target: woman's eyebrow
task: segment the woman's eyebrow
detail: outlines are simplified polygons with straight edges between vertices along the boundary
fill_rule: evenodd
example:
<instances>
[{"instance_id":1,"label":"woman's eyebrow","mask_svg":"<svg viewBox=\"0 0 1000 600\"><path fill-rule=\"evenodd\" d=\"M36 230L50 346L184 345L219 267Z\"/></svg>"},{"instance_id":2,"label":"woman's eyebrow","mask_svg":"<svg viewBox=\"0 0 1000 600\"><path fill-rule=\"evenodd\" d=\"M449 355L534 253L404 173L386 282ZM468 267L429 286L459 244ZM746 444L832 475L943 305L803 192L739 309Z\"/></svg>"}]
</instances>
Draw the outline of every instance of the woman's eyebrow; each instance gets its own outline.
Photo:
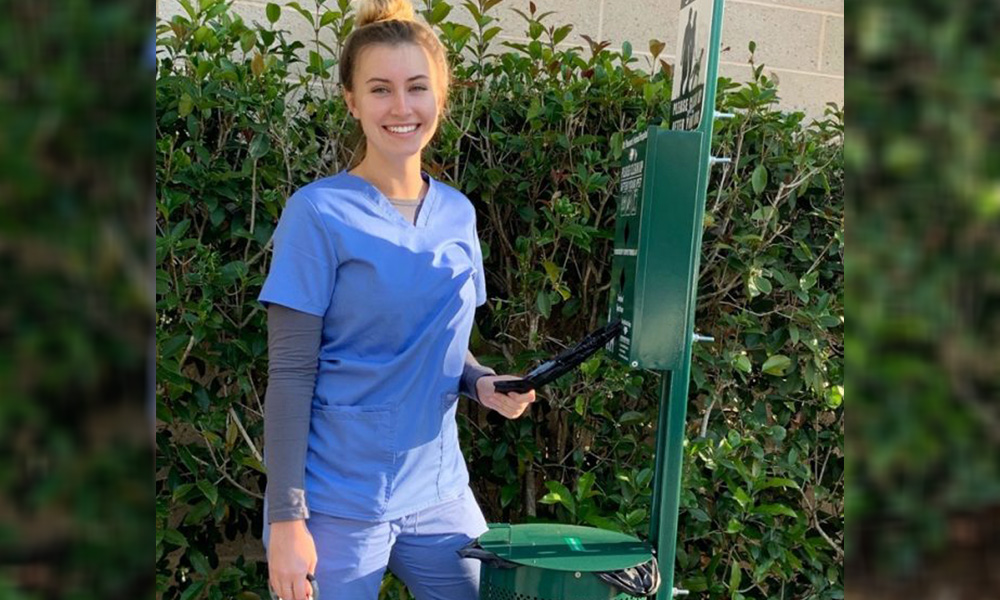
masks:
<instances>
[{"instance_id":1,"label":"woman's eyebrow","mask_svg":"<svg viewBox=\"0 0 1000 600\"><path fill-rule=\"evenodd\" d=\"M374 77L366 81L366 83L377 82L392 83L389 79ZM417 75L407 79L408 82L423 78L428 79L430 78L426 75Z\"/></svg>"}]
</instances>

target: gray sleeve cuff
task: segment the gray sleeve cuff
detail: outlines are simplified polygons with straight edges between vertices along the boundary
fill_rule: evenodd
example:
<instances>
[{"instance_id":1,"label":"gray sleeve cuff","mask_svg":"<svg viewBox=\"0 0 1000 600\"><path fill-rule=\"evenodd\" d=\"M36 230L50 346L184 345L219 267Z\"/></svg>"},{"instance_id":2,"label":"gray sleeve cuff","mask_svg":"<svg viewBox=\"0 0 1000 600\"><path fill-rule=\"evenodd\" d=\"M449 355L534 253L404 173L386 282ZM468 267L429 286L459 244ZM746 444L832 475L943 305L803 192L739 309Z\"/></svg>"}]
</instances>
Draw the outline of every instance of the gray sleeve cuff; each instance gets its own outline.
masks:
<instances>
[{"instance_id":1,"label":"gray sleeve cuff","mask_svg":"<svg viewBox=\"0 0 1000 600\"><path fill-rule=\"evenodd\" d=\"M476 388L476 382L480 377L488 375L497 375L493 369L480 365L471 352L467 352L465 363L460 381L459 393L479 402L479 400Z\"/></svg>"}]
</instances>

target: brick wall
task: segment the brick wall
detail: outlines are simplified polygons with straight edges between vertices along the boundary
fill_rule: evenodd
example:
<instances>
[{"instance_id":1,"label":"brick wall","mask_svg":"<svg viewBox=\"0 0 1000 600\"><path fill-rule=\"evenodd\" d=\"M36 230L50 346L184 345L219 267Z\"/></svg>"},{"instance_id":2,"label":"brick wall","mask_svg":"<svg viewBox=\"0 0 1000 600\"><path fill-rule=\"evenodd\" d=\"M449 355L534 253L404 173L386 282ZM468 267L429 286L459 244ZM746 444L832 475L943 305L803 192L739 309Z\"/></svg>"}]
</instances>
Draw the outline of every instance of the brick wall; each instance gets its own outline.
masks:
<instances>
[{"instance_id":1,"label":"brick wall","mask_svg":"<svg viewBox=\"0 0 1000 600\"><path fill-rule=\"evenodd\" d=\"M778 79L782 108L802 110L810 117L820 116L827 101L844 105L844 0L726 0L720 74L742 81L750 76L748 43L756 42L755 62ZM661 58L674 63L678 23L679 0L535 0L539 11L556 11L549 22L574 23L574 30L564 43L587 46L580 34L609 41L618 48L627 39L643 65L651 58L647 45L651 38L667 43ZM512 8L527 10L528 0L505 0L495 10L505 33L517 34L523 31L522 22ZM234 7L248 22L266 22L264 11L266 0L236 0ZM305 39L312 38L312 32L302 17L289 9L283 11L278 25ZM157 0L157 17L164 18L184 13L177 0ZM449 19L465 21L466 12L457 0ZM314 4L311 0L304 0L299 3L308 8ZM415 0L414 5L420 9L422 0ZM518 38L498 36L498 40Z\"/></svg>"}]
</instances>

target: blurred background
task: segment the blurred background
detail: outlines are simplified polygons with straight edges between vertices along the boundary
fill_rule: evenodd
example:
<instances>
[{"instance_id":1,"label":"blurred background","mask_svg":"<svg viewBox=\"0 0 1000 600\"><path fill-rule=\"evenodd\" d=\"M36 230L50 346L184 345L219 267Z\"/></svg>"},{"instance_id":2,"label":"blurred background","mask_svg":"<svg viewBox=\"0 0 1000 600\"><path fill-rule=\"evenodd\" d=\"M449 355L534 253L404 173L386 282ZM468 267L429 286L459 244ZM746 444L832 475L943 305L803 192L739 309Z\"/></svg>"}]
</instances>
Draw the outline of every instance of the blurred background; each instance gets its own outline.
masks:
<instances>
[{"instance_id":1,"label":"blurred background","mask_svg":"<svg viewBox=\"0 0 1000 600\"><path fill-rule=\"evenodd\" d=\"M152 230L153 226L153 2L4 1L0 32L0 368L0 598L149 598L154 580L150 563L153 547L152 431L150 354L153 326Z\"/></svg>"},{"instance_id":2,"label":"blurred background","mask_svg":"<svg viewBox=\"0 0 1000 600\"><path fill-rule=\"evenodd\" d=\"M1000 5L994 1L850 3L845 47L849 69L846 160L848 173L846 274L848 305L846 368L854 401L847 415L847 468L848 578L850 598L1000 598L1000 330L1000 45L995 34L1000 21Z\"/></svg>"}]
</instances>

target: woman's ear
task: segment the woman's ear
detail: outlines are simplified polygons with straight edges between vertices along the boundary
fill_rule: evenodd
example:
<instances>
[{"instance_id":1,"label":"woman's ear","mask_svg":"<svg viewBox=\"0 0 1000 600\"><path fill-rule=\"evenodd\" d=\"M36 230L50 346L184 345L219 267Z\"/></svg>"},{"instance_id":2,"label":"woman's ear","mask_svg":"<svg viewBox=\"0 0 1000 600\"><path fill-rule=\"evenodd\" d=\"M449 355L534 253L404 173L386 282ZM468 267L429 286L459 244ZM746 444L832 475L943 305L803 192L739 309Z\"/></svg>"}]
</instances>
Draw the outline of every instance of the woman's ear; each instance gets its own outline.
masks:
<instances>
[{"instance_id":1,"label":"woman's ear","mask_svg":"<svg viewBox=\"0 0 1000 600\"><path fill-rule=\"evenodd\" d=\"M354 97L353 92L348 91L344 89L343 96L350 115L357 120L357 114L356 107L354 101Z\"/></svg>"}]
</instances>

